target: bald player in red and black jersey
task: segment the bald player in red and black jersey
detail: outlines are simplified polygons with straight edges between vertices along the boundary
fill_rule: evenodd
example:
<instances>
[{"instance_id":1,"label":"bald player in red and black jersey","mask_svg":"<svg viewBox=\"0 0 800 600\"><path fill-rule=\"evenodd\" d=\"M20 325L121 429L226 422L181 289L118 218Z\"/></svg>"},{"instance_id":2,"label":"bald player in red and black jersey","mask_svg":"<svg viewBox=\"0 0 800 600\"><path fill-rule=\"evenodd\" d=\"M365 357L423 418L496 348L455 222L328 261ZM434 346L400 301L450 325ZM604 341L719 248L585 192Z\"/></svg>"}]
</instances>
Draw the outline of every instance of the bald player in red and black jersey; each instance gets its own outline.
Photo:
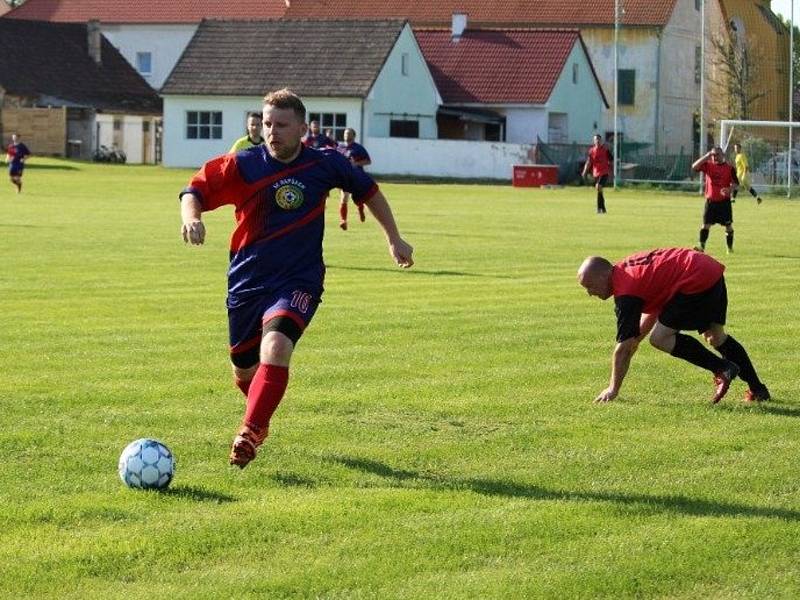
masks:
<instances>
[{"instance_id":1,"label":"bald player in red and black jersey","mask_svg":"<svg viewBox=\"0 0 800 600\"><path fill-rule=\"evenodd\" d=\"M726 162L724 153L721 147L715 145L713 149L694 162L692 166L693 170L705 174L705 196L706 200L703 217L703 223L699 236L699 245L696 249L704 252L710 228L713 224L719 224L725 227L726 233L727 252L732 254L734 237L731 197L733 191L739 183L734 165Z\"/></svg>"},{"instance_id":2,"label":"bald player in red and black jersey","mask_svg":"<svg viewBox=\"0 0 800 600\"><path fill-rule=\"evenodd\" d=\"M597 214L604 214L608 211L606 211L603 188L608 182L611 172L613 160L613 155L598 133L593 136L593 144L587 154L587 159L581 176L585 177L591 167L597 193Z\"/></svg>"},{"instance_id":3,"label":"bald player in red and black jersey","mask_svg":"<svg viewBox=\"0 0 800 600\"><path fill-rule=\"evenodd\" d=\"M724 265L698 251L682 248L664 248L632 255L613 265L607 259L597 256L588 257L579 267L578 280L589 294L605 300L614 295L617 320L617 342L613 355L610 385L596 397L595 402L606 402L614 399L618 394L633 355L642 339L650 333L650 342L656 348L713 373L715 390L712 401L717 404L727 392L732 381L737 375L747 383L746 402L770 400L769 391L759 378L745 349L724 330L727 310L727 291L724 276ZM681 334L680 330L697 330L721 357L706 349L696 338Z\"/></svg>"}]
</instances>

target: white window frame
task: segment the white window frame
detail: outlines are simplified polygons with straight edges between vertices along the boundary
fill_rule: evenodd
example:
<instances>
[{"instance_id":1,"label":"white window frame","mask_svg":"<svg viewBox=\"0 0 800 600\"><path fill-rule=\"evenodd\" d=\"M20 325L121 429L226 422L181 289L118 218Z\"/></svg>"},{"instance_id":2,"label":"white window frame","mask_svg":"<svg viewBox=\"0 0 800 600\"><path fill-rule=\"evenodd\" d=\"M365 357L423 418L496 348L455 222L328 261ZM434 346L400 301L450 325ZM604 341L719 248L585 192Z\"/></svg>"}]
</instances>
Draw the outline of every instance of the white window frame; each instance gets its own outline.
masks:
<instances>
[{"instance_id":1,"label":"white window frame","mask_svg":"<svg viewBox=\"0 0 800 600\"><path fill-rule=\"evenodd\" d=\"M184 131L185 139L190 140L215 140L222 139L223 125L223 115L222 111L190 110L185 111L185 126ZM189 132L195 130L195 135L191 136ZM209 115L205 120L202 115ZM218 121L214 117L219 114Z\"/></svg>"}]
</instances>

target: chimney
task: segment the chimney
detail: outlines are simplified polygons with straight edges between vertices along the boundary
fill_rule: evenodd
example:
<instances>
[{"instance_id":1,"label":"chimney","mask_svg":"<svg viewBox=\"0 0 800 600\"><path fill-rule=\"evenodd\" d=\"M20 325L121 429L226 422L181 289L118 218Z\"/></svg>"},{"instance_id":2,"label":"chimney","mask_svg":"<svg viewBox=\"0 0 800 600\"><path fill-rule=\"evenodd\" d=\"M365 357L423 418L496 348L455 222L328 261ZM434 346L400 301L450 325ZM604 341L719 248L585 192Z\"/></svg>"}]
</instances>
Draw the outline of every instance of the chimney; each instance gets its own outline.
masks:
<instances>
[{"instance_id":1,"label":"chimney","mask_svg":"<svg viewBox=\"0 0 800 600\"><path fill-rule=\"evenodd\" d=\"M451 29L452 39L451 37L453 43L457 43L460 39L467 26L467 19L468 15L465 13L452 13L452 25Z\"/></svg>"},{"instance_id":2,"label":"chimney","mask_svg":"<svg viewBox=\"0 0 800 600\"><path fill-rule=\"evenodd\" d=\"M87 24L87 42L89 55L95 63L95 64L100 65L102 61L101 58L101 52L102 38L100 30L100 22L97 20L90 20Z\"/></svg>"}]
</instances>

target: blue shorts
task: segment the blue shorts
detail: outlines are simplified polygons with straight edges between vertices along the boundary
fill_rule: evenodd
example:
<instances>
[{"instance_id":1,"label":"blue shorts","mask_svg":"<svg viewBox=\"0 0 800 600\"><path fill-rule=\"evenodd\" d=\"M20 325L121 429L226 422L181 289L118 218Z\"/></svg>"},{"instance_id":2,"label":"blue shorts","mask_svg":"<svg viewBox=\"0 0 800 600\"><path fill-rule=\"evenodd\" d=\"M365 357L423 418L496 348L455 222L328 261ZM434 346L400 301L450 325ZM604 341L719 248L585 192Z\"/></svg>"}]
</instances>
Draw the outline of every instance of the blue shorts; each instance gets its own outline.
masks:
<instances>
[{"instance_id":1,"label":"blue shorts","mask_svg":"<svg viewBox=\"0 0 800 600\"><path fill-rule=\"evenodd\" d=\"M11 163L9 166L9 176L21 176L23 172L24 168L24 164L17 164Z\"/></svg>"},{"instance_id":2,"label":"blue shorts","mask_svg":"<svg viewBox=\"0 0 800 600\"><path fill-rule=\"evenodd\" d=\"M259 363L259 350L265 324L276 319L287 319L288 325L295 333L289 337L298 338L311 321L321 300L322 286L313 289L307 285L299 284L285 287L271 294L254 296L238 302L228 302L229 337L231 360L237 367L246 368Z\"/></svg>"}]
</instances>

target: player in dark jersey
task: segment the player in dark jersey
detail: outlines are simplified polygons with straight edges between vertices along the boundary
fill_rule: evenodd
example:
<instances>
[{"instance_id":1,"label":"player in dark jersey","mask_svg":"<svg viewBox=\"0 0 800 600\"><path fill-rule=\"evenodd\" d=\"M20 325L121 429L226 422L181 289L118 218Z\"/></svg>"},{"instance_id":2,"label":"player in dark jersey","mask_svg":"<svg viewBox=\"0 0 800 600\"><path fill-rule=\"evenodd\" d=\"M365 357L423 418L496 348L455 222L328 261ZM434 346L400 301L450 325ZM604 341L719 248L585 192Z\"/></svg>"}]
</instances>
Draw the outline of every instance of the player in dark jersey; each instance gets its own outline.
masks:
<instances>
[{"instance_id":1,"label":"player in dark jersey","mask_svg":"<svg viewBox=\"0 0 800 600\"><path fill-rule=\"evenodd\" d=\"M694 171L705 173L705 196L706 200L703 217L703 224L700 230L698 251L704 251L709 234L710 227L714 224L719 224L725 227L727 252L732 254L734 237L731 197L732 191L739 183L735 169L732 165L726 162L724 153L721 147L717 146L694 162L692 166Z\"/></svg>"},{"instance_id":2,"label":"player in dark jersey","mask_svg":"<svg viewBox=\"0 0 800 600\"><path fill-rule=\"evenodd\" d=\"M595 181L595 186L597 193L597 214L606 214L606 210L603 192L603 187L607 185L611 172L613 161L613 155L606 145L602 141L602 137L598 134L593 135L593 145L589 150L587 154L587 159L583 169L582 176L585 177L591 168L592 174Z\"/></svg>"},{"instance_id":3,"label":"player in dark jersey","mask_svg":"<svg viewBox=\"0 0 800 600\"><path fill-rule=\"evenodd\" d=\"M320 132L320 127L318 121L311 121L309 124L309 132L303 140L303 144L307 147L316 149L331 148L336 148L338 144L335 140Z\"/></svg>"},{"instance_id":4,"label":"player in dark jersey","mask_svg":"<svg viewBox=\"0 0 800 600\"><path fill-rule=\"evenodd\" d=\"M206 235L201 213L229 203L235 207L236 227L232 235L227 300L231 359L236 384L248 398L244 420L231 448L230 463L243 468L256 456L256 451L268 434L270 420L286 390L290 357L303 332L312 319L322 296L325 267L322 255L325 201L331 188L340 188L351 192L356 202L365 203L384 231L392 257L400 267L411 267L413 248L401 238L388 203L372 179L335 150L316 151L302 146L301 139L306 132L304 104L292 91L285 89L270 93L264 98L263 121L266 144L211 159L197 172L180 195L183 239L192 244L203 244Z\"/></svg>"},{"instance_id":5,"label":"player in dark jersey","mask_svg":"<svg viewBox=\"0 0 800 600\"><path fill-rule=\"evenodd\" d=\"M9 167L9 176L11 183L17 187L17 193L21 193L22 187L22 177L26 159L32 154L26 145L20 141L19 137L16 133L12 135L12 142L6 147L7 160Z\"/></svg>"},{"instance_id":6,"label":"player in dark jersey","mask_svg":"<svg viewBox=\"0 0 800 600\"><path fill-rule=\"evenodd\" d=\"M709 256L697 251L681 248L665 248L632 255L614 265L604 258L596 256L589 257L581 265L578 272L578 281L590 294L604 300L614 296L617 325L617 342L613 355L610 385L596 397L595 402L609 402L617 396L634 354L640 342L649 332L651 345L661 350L713 373L715 390L711 402L718 403L727 392L732 381L737 375L747 383L746 402L770 400L769 391L759 378L745 349L724 330L727 310L727 290L723 274L725 267ZM696 338L682 334L680 330L697 330L721 357L706 349Z\"/></svg>"},{"instance_id":7,"label":"player in dark jersey","mask_svg":"<svg viewBox=\"0 0 800 600\"><path fill-rule=\"evenodd\" d=\"M344 143L339 145L337 149L341 153L357 168L363 170L363 167L371 164L371 159L365 147L355 141L356 133L353 128L346 128L344 131ZM342 189L340 200L339 212L340 218L340 228L346 231L347 227L348 204L350 199L350 194ZM365 222L365 214L363 204L357 204L360 221Z\"/></svg>"}]
</instances>

